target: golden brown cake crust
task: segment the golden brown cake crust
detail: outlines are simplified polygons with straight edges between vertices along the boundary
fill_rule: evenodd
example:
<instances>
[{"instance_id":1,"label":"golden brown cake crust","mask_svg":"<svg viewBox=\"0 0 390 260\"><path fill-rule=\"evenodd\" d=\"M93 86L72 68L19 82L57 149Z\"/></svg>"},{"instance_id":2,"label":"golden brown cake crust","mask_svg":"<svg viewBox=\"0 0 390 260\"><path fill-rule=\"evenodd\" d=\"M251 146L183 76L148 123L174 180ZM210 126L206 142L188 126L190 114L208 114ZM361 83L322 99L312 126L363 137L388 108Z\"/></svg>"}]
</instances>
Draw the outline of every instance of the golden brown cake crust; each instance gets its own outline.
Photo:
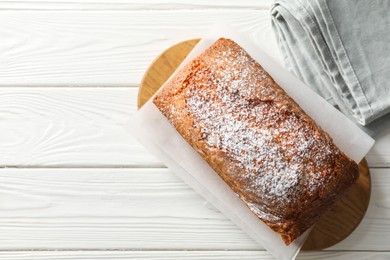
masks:
<instances>
[{"instance_id":1,"label":"golden brown cake crust","mask_svg":"<svg viewBox=\"0 0 390 260\"><path fill-rule=\"evenodd\" d=\"M281 235L286 244L289 244L311 226L358 177L358 166L335 146L331 138L278 86L267 72L238 45L230 39L221 38L177 73L154 98L153 102L183 137L208 163L261 220Z\"/></svg>"}]
</instances>

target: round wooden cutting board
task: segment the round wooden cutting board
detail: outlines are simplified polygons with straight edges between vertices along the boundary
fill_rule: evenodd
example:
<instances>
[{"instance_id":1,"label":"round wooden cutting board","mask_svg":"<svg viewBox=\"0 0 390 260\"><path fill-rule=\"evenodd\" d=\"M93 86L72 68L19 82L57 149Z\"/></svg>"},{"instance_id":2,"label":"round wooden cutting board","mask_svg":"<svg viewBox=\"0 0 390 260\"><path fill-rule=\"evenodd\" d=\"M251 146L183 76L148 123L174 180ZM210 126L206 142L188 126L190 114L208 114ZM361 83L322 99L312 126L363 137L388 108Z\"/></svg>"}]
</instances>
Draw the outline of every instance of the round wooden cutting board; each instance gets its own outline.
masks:
<instances>
[{"instance_id":1,"label":"round wooden cutting board","mask_svg":"<svg viewBox=\"0 0 390 260\"><path fill-rule=\"evenodd\" d=\"M361 221L367 209L369 203L371 191L371 182L368 165L364 158L359 165L360 175L358 180L334 206L333 208L321 217L314 227L302 248L305 251L320 250L332 246L341 241L351 234ZM146 72L141 83L138 95L138 109L142 106L160 87L170 76L176 69L187 55L199 41L201 39L193 39L176 44L165 51L153 61L151 65Z\"/></svg>"}]
</instances>

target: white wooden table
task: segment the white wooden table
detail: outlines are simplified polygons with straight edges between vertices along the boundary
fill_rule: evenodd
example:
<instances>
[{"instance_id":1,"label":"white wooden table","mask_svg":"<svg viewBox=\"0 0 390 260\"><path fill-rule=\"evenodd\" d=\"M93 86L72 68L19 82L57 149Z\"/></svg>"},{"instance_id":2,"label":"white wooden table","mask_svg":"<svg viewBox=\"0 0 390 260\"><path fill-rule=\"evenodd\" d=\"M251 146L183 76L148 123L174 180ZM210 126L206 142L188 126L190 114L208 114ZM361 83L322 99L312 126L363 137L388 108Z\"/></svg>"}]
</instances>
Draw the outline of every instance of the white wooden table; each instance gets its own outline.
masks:
<instances>
[{"instance_id":1,"label":"white wooden table","mask_svg":"<svg viewBox=\"0 0 390 260\"><path fill-rule=\"evenodd\" d=\"M171 45L182 40L198 37L215 21L230 22L246 31L257 44L275 58L280 58L271 28L268 9L272 0L251 0L239 1L215 0L182 1L136 0L85 0L81 2L74 0L35 0L13 1L0 1L0 166L0 259L119 259L130 258L153 259L273 259L270 255L174 175L156 158L135 142L122 126L136 109L137 87L145 70L155 56ZM363 221L353 234L341 243L323 252L300 254L299 259L390 259L390 130L378 136L376 144L367 157L372 172L373 190L371 204Z\"/></svg>"}]
</instances>

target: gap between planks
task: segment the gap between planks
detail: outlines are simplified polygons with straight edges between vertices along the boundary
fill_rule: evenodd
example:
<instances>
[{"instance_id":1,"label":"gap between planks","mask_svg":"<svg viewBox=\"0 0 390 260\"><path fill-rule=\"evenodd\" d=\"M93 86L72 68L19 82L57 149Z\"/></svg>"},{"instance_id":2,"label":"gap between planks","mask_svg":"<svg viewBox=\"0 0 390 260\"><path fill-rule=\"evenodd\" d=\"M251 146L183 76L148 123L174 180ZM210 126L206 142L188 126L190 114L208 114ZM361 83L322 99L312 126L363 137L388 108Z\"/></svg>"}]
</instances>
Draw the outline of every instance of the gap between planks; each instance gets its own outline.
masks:
<instances>
[{"instance_id":1,"label":"gap between planks","mask_svg":"<svg viewBox=\"0 0 390 260\"><path fill-rule=\"evenodd\" d=\"M28 0L26 1L4 1L0 2L0 10L105 10L109 11L122 10L149 10L153 9L162 10L172 10L213 9L226 9L249 10L255 10L267 8L274 2L271 0L246 0L242 1L228 0L216 0L212 1L204 0L199 0L191 3L179 0L173 0L168 3L163 3L159 1L148 0L146 4L144 1L136 0L109 1L99 0L78 2L70 0L39 1L33 0Z\"/></svg>"},{"instance_id":2,"label":"gap between planks","mask_svg":"<svg viewBox=\"0 0 390 260\"><path fill-rule=\"evenodd\" d=\"M79 84L81 85L73 84L17 84L11 83L13 84L0 84L0 90L1 92L1 88L17 88L15 89L22 88L41 88L45 89L58 88L65 88L70 89L74 88L81 89L101 89L110 88L114 89L129 88L138 88L140 84L112 84L108 85L100 84Z\"/></svg>"},{"instance_id":3,"label":"gap between planks","mask_svg":"<svg viewBox=\"0 0 390 260\"><path fill-rule=\"evenodd\" d=\"M201 259L218 260L225 259L260 260L258 259L266 260L275 259L268 252L262 251L219 251L217 250L213 251L144 251L140 252L132 251L124 251L120 252L108 251L59 251L37 252L0 252L0 258L9 260L22 259L48 259L64 259L71 260L88 259L92 260L99 259L150 259L157 260L186 259L190 260ZM340 260L349 259L361 260L380 259L389 259L390 253L386 251L382 252L371 252L367 251L359 252L346 252L338 251L336 252L324 252L302 253L297 256L297 259L313 260L328 259Z\"/></svg>"},{"instance_id":4,"label":"gap between planks","mask_svg":"<svg viewBox=\"0 0 390 260\"><path fill-rule=\"evenodd\" d=\"M267 252L267 250L255 249L207 249L199 248L200 249L193 248L189 249L163 248L165 249L157 248L140 249L136 249L106 248L108 249L103 248L97 249L93 248L69 249L55 249L39 248L35 249L22 248L18 249L0 249L0 254L3 252L13 252L17 253L28 252L65 252L63 253L70 252ZM377 252L390 253L390 249L388 250L324 250L309 252L305 251L300 253L303 254L328 253L351 253L355 252L360 253L375 253Z\"/></svg>"},{"instance_id":5,"label":"gap between planks","mask_svg":"<svg viewBox=\"0 0 390 260\"><path fill-rule=\"evenodd\" d=\"M67 12L71 11L80 12L124 12L124 11L128 12L132 12L132 11L136 12L145 11L149 12L162 11L173 11L171 12L180 11L200 11L198 10L205 11L266 11L270 10L270 6L258 6L260 7L251 6L238 8L236 7L223 7L201 6L194 6L194 9L187 6L183 6L182 8L178 8L172 9L167 6L161 5L160 6L156 6L152 9L145 7L139 6L141 7L132 7L122 8L119 6L116 8L106 8L102 7L98 8L76 8L72 9L60 8L39 8L35 9L31 8L30 9L16 8L12 8L0 7L0 12Z\"/></svg>"},{"instance_id":6,"label":"gap between planks","mask_svg":"<svg viewBox=\"0 0 390 260\"><path fill-rule=\"evenodd\" d=\"M0 165L0 169L167 169L169 168L162 164L157 163L155 164L150 163L152 164L146 165L109 165L95 166L73 165L30 165L32 166L26 165L19 165L21 166L15 165L16 166L8 165ZM370 167L368 168L370 169L390 169L390 167L374 166Z\"/></svg>"}]
</instances>

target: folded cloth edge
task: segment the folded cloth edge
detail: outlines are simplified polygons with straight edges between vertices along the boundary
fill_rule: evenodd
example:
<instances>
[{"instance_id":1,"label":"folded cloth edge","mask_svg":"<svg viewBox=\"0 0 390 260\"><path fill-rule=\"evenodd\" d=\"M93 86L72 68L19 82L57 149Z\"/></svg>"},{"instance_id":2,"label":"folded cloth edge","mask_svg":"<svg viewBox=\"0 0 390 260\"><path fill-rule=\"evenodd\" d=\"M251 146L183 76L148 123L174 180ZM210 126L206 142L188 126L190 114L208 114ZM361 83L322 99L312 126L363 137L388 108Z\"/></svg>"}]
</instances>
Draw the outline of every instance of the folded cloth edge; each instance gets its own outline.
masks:
<instances>
[{"instance_id":1,"label":"folded cloth edge","mask_svg":"<svg viewBox=\"0 0 390 260\"><path fill-rule=\"evenodd\" d=\"M303 3L298 0L299 5L294 5L293 1L276 0L271 8L271 15L272 23L279 47L282 51L284 62L286 67L310 86L312 83L307 81L302 73L298 71L299 64L295 60L291 47L284 39L287 34L293 34L292 30L284 32L286 26L286 19L296 19L295 28L298 23L309 37L317 36L314 34L320 32L320 35L316 38L321 41L321 37L328 38L323 40L324 46L320 46L313 41L311 41L314 50L319 47L323 49L328 47L331 56L321 57L321 53L317 53L319 62L322 64L324 72L333 84L338 84L331 76L338 72L345 82L337 85L339 95L338 102L332 102L333 106L336 103L344 113L348 110L348 114L352 115L357 122L362 125L366 125L377 118L373 113L358 79L350 62L348 56L342 43L332 17L325 0L318 0L315 4L314 2L306 3L310 7L317 12L322 11L326 17L326 27L320 25L325 21L316 21L317 17L313 17L304 7ZM327 60L323 59L332 59L330 62L336 66L336 70L331 71L327 65ZM321 33L321 29L327 29L328 36ZM306 24L302 25L299 20L306 19ZM320 3L322 9L318 8ZM282 20L280 16L285 16ZM325 97L324 98L329 101L329 98ZM333 49L333 58L332 55L332 47ZM341 78L338 78L339 83Z\"/></svg>"}]
</instances>

